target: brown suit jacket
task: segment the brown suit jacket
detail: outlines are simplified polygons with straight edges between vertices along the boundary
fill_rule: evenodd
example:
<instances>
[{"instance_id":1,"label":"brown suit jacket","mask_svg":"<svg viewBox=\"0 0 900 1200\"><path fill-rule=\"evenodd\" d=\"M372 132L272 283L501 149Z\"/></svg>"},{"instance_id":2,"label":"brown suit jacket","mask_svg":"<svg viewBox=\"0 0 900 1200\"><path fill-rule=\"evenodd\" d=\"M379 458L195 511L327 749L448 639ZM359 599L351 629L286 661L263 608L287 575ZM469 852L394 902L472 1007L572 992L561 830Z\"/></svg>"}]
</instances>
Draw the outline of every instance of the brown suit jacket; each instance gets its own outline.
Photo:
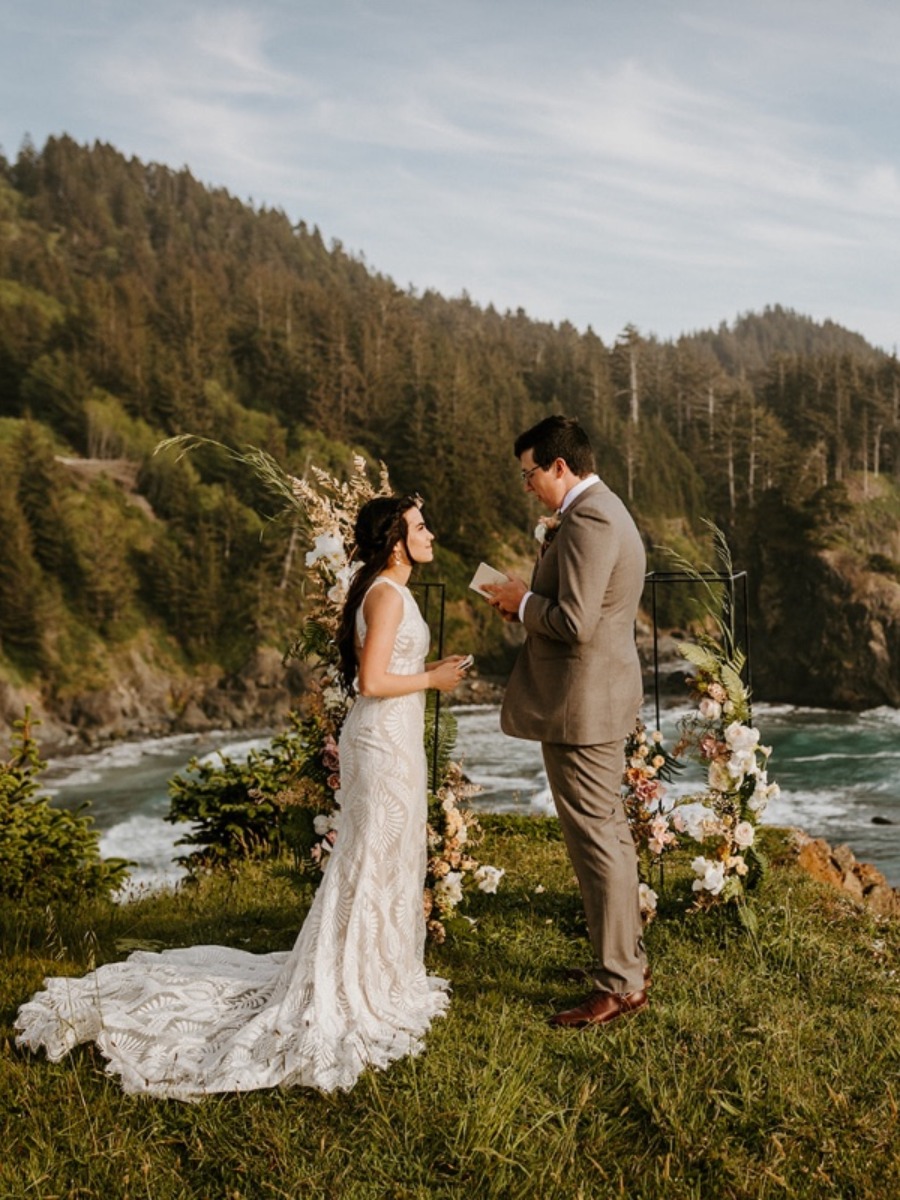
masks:
<instances>
[{"instance_id":1,"label":"brown suit jacket","mask_svg":"<svg viewBox=\"0 0 900 1200\"><path fill-rule=\"evenodd\" d=\"M590 745L623 739L632 731L642 698L642 681L634 634L635 619L644 584L646 560L641 537L623 502L601 481L582 492L563 515L559 528L537 566L523 621L527 636L508 682L501 714L501 729L511 736L551 743Z\"/></svg>"}]
</instances>

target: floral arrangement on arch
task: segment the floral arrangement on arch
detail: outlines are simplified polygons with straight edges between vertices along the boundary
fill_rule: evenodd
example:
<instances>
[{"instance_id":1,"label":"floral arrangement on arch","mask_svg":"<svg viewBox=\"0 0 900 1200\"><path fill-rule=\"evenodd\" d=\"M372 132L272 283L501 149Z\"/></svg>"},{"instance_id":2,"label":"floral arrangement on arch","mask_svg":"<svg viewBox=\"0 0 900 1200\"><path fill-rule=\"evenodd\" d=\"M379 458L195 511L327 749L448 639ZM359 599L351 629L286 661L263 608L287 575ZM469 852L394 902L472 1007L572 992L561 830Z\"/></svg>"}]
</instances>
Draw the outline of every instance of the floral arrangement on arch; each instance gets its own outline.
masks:
<instances>
[{"instance_id":1,"label":"floral arrangement on arch","mask_svg":"<svg viewBox=\"0 0 900 1200\"><path fill-rule=\"evenodd\" d=\"M770 799L779 796L778 784L768 782L768 764L772 749L760 744L760 731L752 726L748 691L740 675L745 656L738 650L730 656L712 641L699 644L681 643L678 650L695 669L688 682L696 707L680 722L680 739L675 753L689 753L707 768L707 788L697 796L682 799L673 811L672 823L676 831L685 834L705 850L691 861L696 908L708 908L719 902L745 900L747 890L758 880L766 863L755 843L757 826Z\"/></svg>"},{"instance_id":2,"label":"floral arrangement on arch","mask_svg":"<svg viewBox=\"0 0 900 1200\"><path fill-rule=\"evenodd\" d=\"M666 804L666 784L683 765L665 748L663 734L658 730L649 732L640 720L626 742L623 789L626 814L638 854L640 903L643 921L648 924L656 914L658 895L651 885L654 868L661 873L663 855L677 845L677 839L670 826L671 804Z\"/></svg>"},{"instance_id":3,"label":"floral arrangement on arch","mask_svg":"<svg viewBox=\"0 0 900 1200\"><path fill-rule=\"evenodd\" d=\"M752 925L754 920L743 903L765 868L765 860L756 844L757 827L769 801L779 795L779 786L767 778L771 748L761 745L759 731L752 726L749 690L741 677L747 658L737 646L731 604L723 604L709 581L716 572L703 573L676 556L679 567L706 589L705 613L716 629L719 637L702 634L696 643L680 642L677 649L694 670L687 680L695 707L679 722L679 740L671 755L664 749L660 733L647 734L640 722L627 743L624 785L625 805L641 866L641 903L645 921L654 915L658 897L648 884L652 867L661 869L664 855L687 838L703 851L692 859L694 910L702 910L727 902L738 903L743 920ZM702 765L707 773L704 790L666 805L663 779L670 779L686 755ZM731 555L723 534L711 523L716 553L725 574L733 577Z\"/></svg>"},{"instance_id":4,"label":"floral arrangement on arch","mask_svg":"<svg viewBox=\"0 0 900 1200\"><path fill-rule=\"evenodd\" d=\"M319 683L305 727L307 755L300 767L299 783L279 798L282 804L298 803L298 786L303 805L316 804L313 826L316 839L310 851L311 865L324 871L340 828L340 810L336 795L340 786L339 733L352 702L340 680L336 635L347 591L355 569L349 554L358 509L372 497L392 494L387 469L382 463L377 487L368 478L365 460L356 454L349 479L342 482L318 467L310 467L310 479L292 479L292 491L312 534L312 546L306 555L309 583L309 613L292 652L314 666ZM472 886L489 893L496 892L503 870L482 864L471 853L482 833L475 816L465 805L480 789L464 778L460 764L446 760L436 796L430 799L427 833L428 859L423 901L429 938L440 943L446 939L447 923Z\"/></svg>"}]
</instances>

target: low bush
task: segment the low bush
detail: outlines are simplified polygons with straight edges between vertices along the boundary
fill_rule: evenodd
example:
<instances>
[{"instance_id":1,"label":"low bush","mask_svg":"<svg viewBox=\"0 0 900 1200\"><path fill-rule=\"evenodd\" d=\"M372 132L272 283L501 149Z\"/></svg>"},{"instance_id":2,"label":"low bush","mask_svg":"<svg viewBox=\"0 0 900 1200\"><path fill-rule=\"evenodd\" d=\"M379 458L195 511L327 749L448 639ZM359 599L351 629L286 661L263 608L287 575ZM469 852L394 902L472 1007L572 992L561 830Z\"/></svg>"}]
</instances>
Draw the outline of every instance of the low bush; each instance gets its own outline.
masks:
<instances>
[{"instance_id":1,"label":"low bush","mask_svg":"<svg viewBox=\"0 0 900 1200\"><path fill-rule=\"evenodd\" d=\"M82 807L75 811L58 809L39 793L38 777L46 765L40 758L38 745L33 735L30 709L26 709L24 718L15 722L9 758L0 765L0 898L42 903L47 901L107 896L127 878L129 863L121 858L102 859L99 852L99 836Z\"/></svg>"}]
</instances>

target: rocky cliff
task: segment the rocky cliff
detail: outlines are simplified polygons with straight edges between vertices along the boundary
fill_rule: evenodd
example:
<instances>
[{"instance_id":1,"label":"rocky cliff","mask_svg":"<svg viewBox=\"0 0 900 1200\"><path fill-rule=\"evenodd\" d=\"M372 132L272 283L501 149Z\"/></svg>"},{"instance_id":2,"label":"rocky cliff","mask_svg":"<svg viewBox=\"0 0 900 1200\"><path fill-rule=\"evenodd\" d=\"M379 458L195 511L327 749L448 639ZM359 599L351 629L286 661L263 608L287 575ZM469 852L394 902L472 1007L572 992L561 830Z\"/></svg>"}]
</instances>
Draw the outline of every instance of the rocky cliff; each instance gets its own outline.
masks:
<instances>
[{"instance_id":1,"label":"rocky cliff","mask_svg":"<svg viewBox=\"0 0 900 1200\"><path fill-rule=\"evenodd\" d=\"M49 695L36 685L15 684L0 678L0 720L7 728L21 715L28 704L41 723L39 739L44 752L53 754L115 740L219 729L277 728L283 725L288 711L298 703L307 687L307 672L298 663L284 664L279 650L260 647L236 674L207 669L193 676L147 652L147 646L136 643L118 661L106 681L95 686L69 689L64 695Z\"/></svg>"}]
</instances>

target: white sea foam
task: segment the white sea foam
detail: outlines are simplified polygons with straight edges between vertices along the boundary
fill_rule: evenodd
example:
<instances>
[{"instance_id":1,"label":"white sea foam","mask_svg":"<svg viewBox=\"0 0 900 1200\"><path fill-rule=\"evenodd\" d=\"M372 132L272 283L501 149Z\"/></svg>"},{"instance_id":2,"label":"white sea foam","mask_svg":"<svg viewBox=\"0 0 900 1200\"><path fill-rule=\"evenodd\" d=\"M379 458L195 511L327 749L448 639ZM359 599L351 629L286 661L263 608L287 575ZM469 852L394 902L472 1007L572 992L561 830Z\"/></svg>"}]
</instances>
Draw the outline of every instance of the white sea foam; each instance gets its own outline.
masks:
<instances>
[{"instance_id":1,"label":"white sea foam","mask_svg":"<svg viewBox=\"0 0 900 1200\"><path fill-rule=\"evenodd\" d=\"M863 722L896 727L900 726L900 708L896 708L885 706L881 706L873 709L867 710L859 714L859 719Z\"/></svg>"},{"instance_id":2,"label":"white sea foam","mask_svg":"<svg viewBox=\"0 0 900 1200\"><path fill-rule=\"evenodd\" d=\"M128 859L135 863L126 884L117 894L117 898L124 899L150 887L157 888L176 884L185 877L186 871L172 861L185 850L175 844L192 829L188 824L172 825L161 820L137 813L102 833L100 840L100 852L103 857L116 857Z\"/></svg>"},{"instance_id":3,"label":"white sea foam","mask_svg":"<svg viewBox=\"0 0 900 1200\"><path fill-rule=\"evenodd\" d=\"M229 736L226 731L213 731L205 735L185 734L115 743L89 753L52 759L48 761L43 792L54 794L64 788L79 788L90 787L100 782L111 772L133 770L148 759L156 760L170 758L183 761L192 747Z\"/></svg>"},{"instance_id":4,"label":"white sea foam","mask_svg":"<svg viewBox=\"0 0 900 1200\"><path fill-rule=\"evenodd\" d=\"M232 742L227 742L221 746L199 757L197 762L202 765L209 765L227 758L234 760L244 760L251 751L262 749L271 743L271 737L256 737Z\"/></svg>"},{"instance_id":5,"label":"white sea foam","mask_svg":"<svg viewBox=\"0 0 900 1200\"><path fill-rule=\"evenodd\" d=\"M857 752L845 751L823 752L811 755L791 755L791 764L818 763L830 760L841 761L864 761L886 759L893 759L900 760L900 749L895 750L885 750Z\"/></svg>"},{"instance_id":6,"label":"white sea foam","mask_svg":"<svg viewBox=\"0 0 900 1200\"><path fill-rule=\"evenodd\" d=\"M837 823L848 823L850 808L846 789L824 789L815 791L782 791L779 797L770 801L764 813L764 823L779 825L795 825L816 828Z\"/></svg>"}]
</instances>

